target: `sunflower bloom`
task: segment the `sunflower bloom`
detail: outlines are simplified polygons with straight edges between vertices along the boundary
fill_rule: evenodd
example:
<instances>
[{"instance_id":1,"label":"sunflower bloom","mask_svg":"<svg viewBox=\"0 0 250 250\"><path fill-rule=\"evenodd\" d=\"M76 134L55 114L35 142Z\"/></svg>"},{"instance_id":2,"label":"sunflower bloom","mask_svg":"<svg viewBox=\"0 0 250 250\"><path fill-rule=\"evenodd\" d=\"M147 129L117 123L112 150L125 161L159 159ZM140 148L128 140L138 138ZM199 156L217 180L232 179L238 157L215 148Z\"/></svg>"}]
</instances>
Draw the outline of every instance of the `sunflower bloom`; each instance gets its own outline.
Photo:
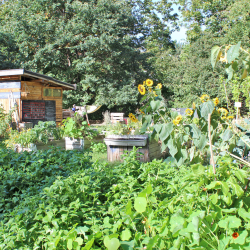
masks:
<instances>
[{"instance_id":1,"label":"sunflower bloom","mask_svg":"<svg viewBox=\"0 0 250 250\"><path fill-rule=\"evenodd\" d=\"M213 101L216 107L219 103L219 99L216 97Z\"/></svg>"},{"instance_id":2,"label":"sunflower bloom","mask_svg":"<svg viewBox=\"0 0 250 250\"><path fill-rule=\"evenodd\" d=\"M225 116L227 116L228 112L228 110L224 108L220 108L219 107L218 112Z\"/></svg>"},{"instance_id":3,"label":"sunflower bloom","mask_svg":"<svg viewBox=\"0 0 250 250\"><path fill-rule=\"evenodd\" d=\"M156 88L161 89L162 89L162 84L160 83L158 83L156 87Z\"/></svg>"},{"instance_id":4,"label":"sunflower bloom","mask_svg":"<svg viewBox=\"0 0 250 250\"><path fill-rule=\"evenodd\" d=\"M179 115L174 119L180 122L182 119L182 117L183 116Z\"/></svg>"},{"instance_id":5,"label":"sunflower bloom","mask_svg":"<svg viewBox=\"0 0 250 250\"><path fill-rule=\"evenodd\" d=\"M155 97L157 97L158 96L154 90L153 92Z\"/></svg>"},{"instance_id":6,"label":"sunflower bloom","mask_svg":"<svg viewBox=\"0 0 250 250\"><path fill-rule=\"evenodd\" d=\"M145 95L146 91L146 90L144 86L145 85L139 84L138 87L138 89L141 95Z\"/></svg>"},{"instance_id":7,"label":"sunflower bloom","mask_svg":"<svg viewBox=\"0 0 250 250\"><path fill-rule=\"evenodd\" d=\"M147 79L146 81L146 85L149 87L151 87L153 85L153 81L151 79Z\"/></svg>"},{"instance_id":8,"label":"sunflower bloom","mask_svg":"<svg viewBox=\"0 0 250 250\"><path fill-rule=\"evenodd\" d=\"M237 239L239 237L239 233L235 232L232 234L233 239Z\"/></svg>"},{"instance_id":9,"label":"sunflower bloom","mask_svg":"<svg viewBox=\"0 0 250 250\"><path fill-rule=\"evenodd\" d=\"M189 116L192 116L193 115L193 111L190 109L186 109L185 113Z\"/></svg>"},{"instance_id":10,"label":"sunflower bloom","mask_svg":"<svg viewBox=\"0 0 250 250\"><path fill-rule=\"evenodd\" d=\"M179 121L175 119L174 118L173 123L174 125L178 125L179 123Z\"/></svg>"},{"instance_id":11,"label":"sunflower bloom","mask_svg":"<svg viewBox=\"0 0 250 250\"><path fill-rule=\"evenodd\" d=\"M140 113L145 115L145 112L140 109L139 110Z\"/></svg>"},{"instance_id":12,"label":"sunflower bloom","mask_svg":"<svg viewBox=\"0 0 250 250\"><path fill-rule=\"evenodd\" d=\"M227 116L228 121L230 119L234 119L234 116Z\"/></svg>"},{"instance_id":13,"label":"sunflower bloom","mask_svg":"<svg viewBox=\"0 0 250 250\"><path fill-rule=\"evenodd\" d=\"M200 98L200 99L202 102L203 103L208 101L209 100L209 96L207 94L203 94Z\"/></svg>"}]
</instances>

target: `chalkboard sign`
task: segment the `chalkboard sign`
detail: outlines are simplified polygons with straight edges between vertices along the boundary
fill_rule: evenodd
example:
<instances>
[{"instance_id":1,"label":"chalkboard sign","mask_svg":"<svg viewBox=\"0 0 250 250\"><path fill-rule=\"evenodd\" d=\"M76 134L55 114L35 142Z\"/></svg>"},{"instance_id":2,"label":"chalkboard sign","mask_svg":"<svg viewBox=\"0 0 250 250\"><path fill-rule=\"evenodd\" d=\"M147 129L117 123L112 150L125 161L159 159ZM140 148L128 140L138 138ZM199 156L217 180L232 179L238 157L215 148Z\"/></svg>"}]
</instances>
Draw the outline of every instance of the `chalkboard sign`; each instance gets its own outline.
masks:
<instances>
[{"instance_id":1,"label":"chalkboard sign","mask_svg":"<svg viewBox=\"0 0 250 250\"><path fill-rule=\"evenodd\" d=\"M56 110L55 101L45 101L45 120L48 121L56 121Z\"/></svg>"},{"instance_id":2,"label":"chalkboard sign","mask_svg":"<svg viewBox=\"0 0 250 250\"><path fill-rule=\"evenodd\" d=\"M37 100L39 101L31 100L23 100L22 103L22 120L25 122L31 122L34 124L32 125L38 124L38 121L56 121L56 108L55 101L47 101Z\"/></svg>"}]
</instances>

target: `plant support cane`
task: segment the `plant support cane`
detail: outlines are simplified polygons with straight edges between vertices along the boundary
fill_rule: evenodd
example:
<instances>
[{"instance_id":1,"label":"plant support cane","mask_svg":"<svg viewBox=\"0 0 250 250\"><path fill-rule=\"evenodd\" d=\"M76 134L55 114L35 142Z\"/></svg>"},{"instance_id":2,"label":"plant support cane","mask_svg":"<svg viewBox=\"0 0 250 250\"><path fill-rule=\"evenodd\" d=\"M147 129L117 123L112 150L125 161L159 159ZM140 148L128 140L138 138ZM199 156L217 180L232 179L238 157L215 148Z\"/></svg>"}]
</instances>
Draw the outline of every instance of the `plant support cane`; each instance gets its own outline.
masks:
<instances>
[{"instance_id":1,"label":"plant support cane","mask_svg":"<svg viewBox=\"0 0 250 250\"><path fill-rule=\"evenodd\" d=\"M211 114L208 114L208 133L209 137L210 153L210 163L212 164L213 168L213 173L216 174L215 165L213 155L212 143L211 136Z\"/></svg>"}]
</instances>

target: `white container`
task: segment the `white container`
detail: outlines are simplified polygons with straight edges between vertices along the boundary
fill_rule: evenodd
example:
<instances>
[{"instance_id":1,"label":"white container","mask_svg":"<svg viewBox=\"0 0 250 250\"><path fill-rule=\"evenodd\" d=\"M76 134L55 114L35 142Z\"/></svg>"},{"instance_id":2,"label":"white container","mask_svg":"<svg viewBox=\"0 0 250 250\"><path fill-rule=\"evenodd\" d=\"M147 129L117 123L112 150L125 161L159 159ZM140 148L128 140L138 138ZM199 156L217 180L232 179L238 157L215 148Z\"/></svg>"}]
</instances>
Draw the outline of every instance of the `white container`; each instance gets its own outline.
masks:
<instances>
[{"instance_id":1,"label":"white container","mask_svg":"<svg viewBox=\"0 0 250 250\"><path fill-rule=\"evenodd\" d=\"M83 150L84 148L84 139L76 139L68 137L65 137L65 149L68 150L75 150L73 149L79 150Z\"/></svg>"}]
</instances>

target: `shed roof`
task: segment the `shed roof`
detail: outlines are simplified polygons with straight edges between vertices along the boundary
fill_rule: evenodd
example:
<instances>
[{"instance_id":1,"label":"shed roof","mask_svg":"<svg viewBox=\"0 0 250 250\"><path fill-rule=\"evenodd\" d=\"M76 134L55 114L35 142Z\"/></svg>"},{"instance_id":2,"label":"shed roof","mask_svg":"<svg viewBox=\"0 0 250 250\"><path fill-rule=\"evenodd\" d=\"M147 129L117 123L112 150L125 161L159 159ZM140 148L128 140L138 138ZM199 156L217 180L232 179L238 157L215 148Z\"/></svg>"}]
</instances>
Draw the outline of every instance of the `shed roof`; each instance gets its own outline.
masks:
<instances>
[{"instance_id":1,"label":"shed roof","mask_svg":"<svg viewBox=\"0 0 250 250\"><path fill-rule=\"evenodd\" d=\"M48 76L30 71L25 69L10 69L6 70L0 70L0 77L15 76L23 76L28 78L39 79L44 80L49 83L53 86L60 86L64 88L62 89L74 90L76 89L76 85L75 84L71 84L60 81Z\"/></svg>"}]
</instances>

